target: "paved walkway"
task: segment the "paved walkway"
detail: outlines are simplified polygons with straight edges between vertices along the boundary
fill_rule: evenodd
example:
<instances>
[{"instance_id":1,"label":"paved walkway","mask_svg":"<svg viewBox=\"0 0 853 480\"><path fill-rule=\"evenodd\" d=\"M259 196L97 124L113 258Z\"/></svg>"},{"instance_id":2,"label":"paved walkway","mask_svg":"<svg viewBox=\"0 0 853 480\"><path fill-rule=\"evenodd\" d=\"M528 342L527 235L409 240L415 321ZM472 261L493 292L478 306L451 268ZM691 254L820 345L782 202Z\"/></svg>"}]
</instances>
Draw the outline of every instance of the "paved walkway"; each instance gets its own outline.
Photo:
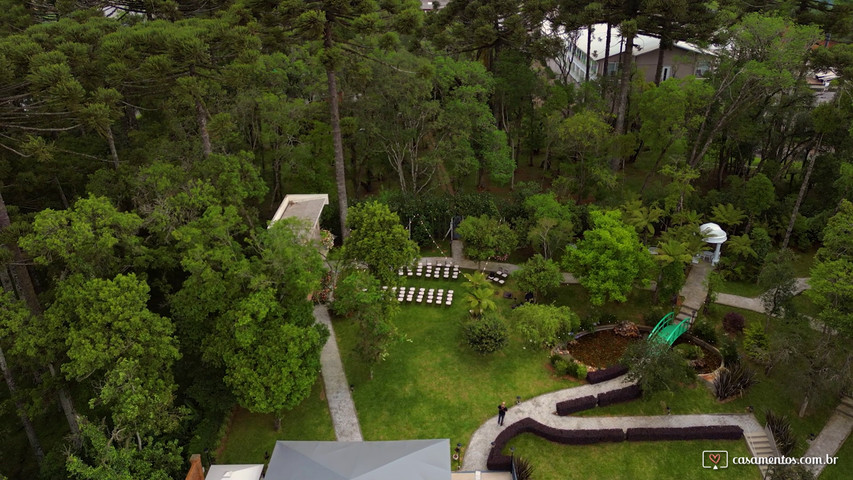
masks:
<instances>
[{"instance_id":1,"label":"paved walkway","mask_svg":"<svg viewBox=\"0 0 853 480\"><path fill-rule=\"evenodd\" d=\"M497 415L486 421L473 435L469 444L466 448L462 466L463 470L485 470L491 443L504 428L521 419L529 417L545 425L557 428L577 430L607 428L666 427L681 427L715 425L738 425L745 431L758 431L762 428L751 414L666 415L652 416L611 417L607 416L593 417L558 416L555 411L557 402L622 388L630 383L622 377L594 385L584 385L545 394L510 407L503 427L497 425Z\"/></svg>"},{"instance_id":2,"label":"paved walkway","mask_svg":"<svg viewBox=\"0 0 853 480\"><path fill-rule=\"evenodd\" d=\"M713 270L713 266L708 262L701 260L698 264L693 264L684 284L679 293L682 298L682 311L687 312L691 310L700 311L706 299L708 290L707 283L707 278Z\"/></svg>"},{"instance_id":3,"label":"paved walkway","mask_svg":"<svg viewBox=\"0 0 853 480\"><path fill-rule=\"evenodd\" d=\"M328 310L325 305L317 305L314 309L314 316L317 322L326 325L330 332L330 336L323 348L321 354L322 375L325 387L325 392L337 441L363 441L362 435L355 407L342 363L333 327L330 319Z\"/></svg>"},{"instance_id":4,"label":"paved walkway","mask_svg":"<svg viewBox=\"0 0 853 480\"><path fill-rule=\"evenodd\" d=\"M820 433L811 444L803 456L807 457L820 457L835 456L853 429L853 419L836 410L832 415ZM821 473L826 464L820 464L818 465L810 465L806 467L817 477Z\"/></svg>"},{"instance_id":5,"label":"paved walkway","mask_svg":"<svg viewBox=\"0 0 853 480\"><path fill-rule=\"evenodd\" d=\"M730 294L718 293L716 303L723 305L744 309L761 313L765 313L764 305L760 297L746 297ZM796 278L794 290L794 295L797 295L810 288L807 277Z\"/></svg>"}]
</instances>

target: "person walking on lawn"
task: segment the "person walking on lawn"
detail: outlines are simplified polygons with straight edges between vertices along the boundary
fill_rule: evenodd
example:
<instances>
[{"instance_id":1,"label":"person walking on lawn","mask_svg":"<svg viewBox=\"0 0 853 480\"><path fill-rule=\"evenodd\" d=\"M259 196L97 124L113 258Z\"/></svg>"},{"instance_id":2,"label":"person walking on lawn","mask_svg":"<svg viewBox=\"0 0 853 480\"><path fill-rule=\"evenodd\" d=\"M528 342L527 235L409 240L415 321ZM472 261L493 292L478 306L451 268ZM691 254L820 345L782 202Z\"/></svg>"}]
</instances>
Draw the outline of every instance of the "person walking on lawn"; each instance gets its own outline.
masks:
<instances>
[{"instance_id":1,"label":"person walking on lawn","mask_svg":"<svg viewBox=\"0 0 853 480\"><path fill-rule=\"evenodd\" d=\"M505 402L502 402L498 407L498 425L503 426L506 413L508 409Z\"/></svg>"}]
</instances>

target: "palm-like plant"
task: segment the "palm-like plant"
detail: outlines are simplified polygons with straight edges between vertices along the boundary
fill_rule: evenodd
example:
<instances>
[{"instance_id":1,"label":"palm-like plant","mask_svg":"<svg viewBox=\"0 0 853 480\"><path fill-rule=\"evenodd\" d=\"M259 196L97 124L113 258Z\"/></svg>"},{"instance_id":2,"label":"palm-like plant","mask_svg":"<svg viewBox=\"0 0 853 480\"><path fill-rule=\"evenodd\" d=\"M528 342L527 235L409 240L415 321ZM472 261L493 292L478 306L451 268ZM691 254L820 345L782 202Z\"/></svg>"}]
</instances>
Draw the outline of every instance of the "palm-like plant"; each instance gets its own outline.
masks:
<instances>
[{"instance_id":1,"label":"palm-like plant","mask_svg":"<svg viewBox=\"0 0 853 480\"><path fill-rule=\"evenodd\" d=\"M682 273L685 265L692 261L693 252L688 242L680 241L673 238L660 241L658 248L658 254L653 257L661 264L657 280L658 288L655 289L654 296L655 303L658 301L665 268L676 263L679 267L672 266L672 268L681 268ZM680 289L682 285L677 285L675 289Z\"/></svg>"},{"instance_id":2,"label":"palm-like plant","mask_svg":"<svg viewBox=\"0 0 853 480\"><path fill-rule=\"evenodd\" d=\"M733 228L739 226L747 217L743 211L730 203L726 204L720 204L713 207L711 212L712 212L711 220L717 223Z\"/></svg>"},{"instance_id":3,"label":"palm-like plant","mask_svg":"<svg viewBox=\"0 0 853 480\"><path fill-rule=\"evenodd\" d=\"M477 272L470 274L463 274L467 281L462 285L467 291L464 300L469 307L469 311L474 315L479 317L485 312L495 310L497 306L493 298L494 294L494 288L486 277L482 272Z\"/></svg>"},{"instance_id":4,"label":"palm-like plant","mask_svg":"<svg viewBox=\"0 0 853 480\"><path fill-rule=\"evenodd\" d=\"M654 205L650 206L643 206L640 200L632 200L623 205L623 221L627 224L633 226L639 234L643 236L644 242L648 235L654 235L655 231L655 224L660 221L666 211Z\"/></svg>"},{"instance_id":5,"label":"palm-like plant","mask_svg":"<svg viewBox=\"0 0 853 480\"><path fill-rule=\"evenodd\" d=\"M729 252L733 255L744 259L753 258L757 258L757 254L752 247L752 241L748 234L738 236L730 236L726 245Z\"/></svg>"},{"instance_id":6,"label":"palm-like plant","mask_svg":"<svg viewBox=\"0 0 853 480\"><path fill-rule=\"evenodd\" d=\"M494 290L491 288L481 288L468 292L465 296L465 301L469 308L469 310L473 315L478 317L482 316L485 312L496 310L496 304L493 298L493 294Z\"/></svg>"},{"instance_id":7,"label":"palm-like plant","mask_svg":"<svg viewBox=\"0 0 853 480\"><path fill-rule=\"evenodd\" d=\"M691 262L693 254L689 249L689 244L673 239L668 239L659 243L658 253L655 257L656 260L662 262L665 266L674 262L679 262L686 265Z\"/></svg>"}]
</instances>

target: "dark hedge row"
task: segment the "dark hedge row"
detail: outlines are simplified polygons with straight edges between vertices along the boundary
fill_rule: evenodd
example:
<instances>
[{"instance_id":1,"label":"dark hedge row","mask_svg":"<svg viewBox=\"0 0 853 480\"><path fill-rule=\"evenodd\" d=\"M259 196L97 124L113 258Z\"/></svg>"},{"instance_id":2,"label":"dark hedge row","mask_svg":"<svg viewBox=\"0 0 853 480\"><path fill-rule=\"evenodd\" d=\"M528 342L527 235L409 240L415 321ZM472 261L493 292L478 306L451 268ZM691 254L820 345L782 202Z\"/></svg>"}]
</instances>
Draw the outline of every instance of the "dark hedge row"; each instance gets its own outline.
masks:
<instances>
[{"instance_id":1,"label":"dark hedge row","mask_svg":"<svg viewBox=\"0 0 853 480\"><path fill-rule=\"evenodd\" d=\"M597 407L598 401L595 396L586 396L578 398L559 402L556 405L558 415L564 416L577 412Z\"/></svg>"},{"instance_id":2,"label":"dark hedge row","mask_svg":"<svg viewBox=\"0 0 853 480\"><path fill-rule=\"evenodd\" d=\"M741 438L743 434L742 428L738 426L729 425L727 426L707 426L685 427L635 428L628 428L626 437L628 441L661 441L684 440L736 440Z\"/></svg>"},{"instance_id":3,"label":"dark hedge row","mask_svg":"<svg viewBox=\"0 0 853 480\"><path fill-rule=\"evenodd\" d=\"M605 392L598 394L598 406L602 407L618 403L629 401L640 397L642 392L639 386L635 384L626 387L608 392Z\"/></svg>"},{"instance_id":4,"label":"dark hedge row","mask_svg":"<svg viewBox=\"0 0 853 480\"><path fill-rule=\"evenodd\" d=\"M605 442L620 442L625 440L625 432L621 429L571 430L563 430L546 426L529 418L525 418L511 425L502 431L496 438L487 460L487 466L489 470L511 470L511 457L501 453L508 442L513 438L524 433L532 433L545 439L557 443L575 445L584 445Z\"/></svg>"},{"instance_id":5,"label":"dark hedge row","mask_svg":"<svg viewBox=\"0 0 853 480\"><path fill-rule=\"evenodd\" d=\"M587 373L587 378L588 383L595 384L616 378L627 373L628 372L628 368L622 365L618 365Z\"/></svg>"}]
</instances>

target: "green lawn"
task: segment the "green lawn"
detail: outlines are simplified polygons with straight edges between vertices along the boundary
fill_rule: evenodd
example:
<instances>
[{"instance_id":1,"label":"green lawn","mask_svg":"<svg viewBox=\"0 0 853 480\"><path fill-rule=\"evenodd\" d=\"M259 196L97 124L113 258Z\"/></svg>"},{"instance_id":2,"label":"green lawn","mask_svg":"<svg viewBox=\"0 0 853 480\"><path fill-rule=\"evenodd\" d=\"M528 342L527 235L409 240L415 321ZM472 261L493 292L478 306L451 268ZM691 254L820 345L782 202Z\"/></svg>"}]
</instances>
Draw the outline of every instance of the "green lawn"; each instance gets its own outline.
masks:
<instances>
[{"instance_id":1,"label":"green lawn","mask_svg":"<svg viewBox=\"0 0 853 480\"><path fill-rule=\"evenodd\" d=\"M643 324L643 318L650 310L663 308L653 303L653 292L637 288L633 289L629 295L627 302L623 303L609 302L597 308L590 303L588 294L585 288L580 285L574 284L570 285L563 285L557 290L540 301L547 303L554 303L561 306L568 306L582 318L594 311L598 311L615 315L617 321L629 320L639 324Z\"/></svg>"},{"instance_id":2,"label":"green lawn","mask_svg":"<svg viewBox=\"0 0 853 480\"><path fill-rule=\"evenodd\" d=\"M810 273L809 272L814 260L817 250L813 249L805 252L798 252L794 263L795 276L799 277L809 277Z\"/></svg>"},{"instance_id":3,"label":"green lawn","mask_svg":"<svg viewBox=\"0 0 853 480\"><path fill-rule=\"evenodd\" d=\"M448 257L452 256L451 242L448 240L443 240L435 239L434 243L427 244L420 247L420 257Z\"/></svg>"},{"instance_id":4,"label":"green lawn","mask_svg":"<svg viewBox=\"0 0 853 480\"><path fill-rule=\"evenodd\" d=\"M755 281L738 281L733 280L722 282L719 288L719 292L748 297L756 297L762 294L763 290L758 285ZM808 277L811 266L814 260L816 250L811 250L806 252L797 252L794 264L795 277Z\"/></svg>"},{"instance_id":5,"label":"green lawn","mask_svg":"<svg viewBox=\"0 0 853 480\"><path fill-rule=\"evenodd\" d=\"M254 414L242 409L235 412L230 429L221 452L217 457L216 463L227 464L251 464L264 463L264 452L271 453L276 440L335 440L335 435L323 389L323 380L319 376L310 396L285 416L282 420L282 428L277 433L274 429L274 416L265 414Z\"/></svg>"},{"instance_id":6,"label":"green lawn","mask_svg":"<svg viewBox=\"0 0 853 480\"><path fill-rule=\"evenodd\" d=\"M841 448L835 455L837 458L837 464L826 466L820 476L820 480L844 480L850 478L851 471L853 471L853 436L849 436Z\"/></svg>"},{"instance_id":7,"label":"green lawn","mask_svg":"<svg viewBox=\"0 0 853 480\"><path fill-rule=\"evenodd\" d=\"M763 290L754 282L735 281L727 281L721 282L718 289L720 293L724 293L746 297L756 297L762 294Z\"/></svg>"},{"instance_id":8,"label":"green lawn","mask_svg":"<svg viewBox=\"0 0 853 480\"><path fill-rule=\"evenodd\" d=\"M817 317L820 312L819 308L812 302L810 298L803 293L793 297L792 302L797 312L806 315L813 317Z\"/></svg>"},{"instance_id":9,"label":"green lawn","mask_svg":"<svg viewBox=\"0 0 853 480\"><path fill-rule=\"evenodd\" d=\"M475 353L462 343L461 327L467 313L462 301L461 283L409 278L409 286L455 289L454 303L452 307L410 304L404 305L396 321L399 330L408 340L392 345L388 359L373 368L373 379L370 378L370 368L354 352L357 336L356 325L345 319L335 319L334 325L349 382L354 385L354 398L365 440L385 440L427 438L450 438L452 444L459 442L467 444L472 433L488 418L495 415L497 406L502 401L512 403L517 395L524 399L574 385L570 381L553 376L548 368L548 354L544 350L527 348L520 340L513 339L503 351L485 356ZM511 301L495 297L502 308L507 308Z\"/></svg>"},{"instance_id":10,"label":"green lawn","mask_svg":"<svg viewBox=\"0 0 853 480\"><path fill-rule=\"evenodd\" d=\"M749 456L745 441L718 440L663 442L627 442L577 446L555 444L531 434L523 434L510 441L504 453L510 454L510 446L515 448L514 454L526 458L534 466L533 477L537 480L569 480L576 479L591 480L600 479L604 480L625 479L635 480L654 479L761 479L760 470L756 466L732 465L733 456ZM729 467L715 471L702 468L702 458L704 450L727 450L729 458Z\"/></svg>"}]
</instances>

